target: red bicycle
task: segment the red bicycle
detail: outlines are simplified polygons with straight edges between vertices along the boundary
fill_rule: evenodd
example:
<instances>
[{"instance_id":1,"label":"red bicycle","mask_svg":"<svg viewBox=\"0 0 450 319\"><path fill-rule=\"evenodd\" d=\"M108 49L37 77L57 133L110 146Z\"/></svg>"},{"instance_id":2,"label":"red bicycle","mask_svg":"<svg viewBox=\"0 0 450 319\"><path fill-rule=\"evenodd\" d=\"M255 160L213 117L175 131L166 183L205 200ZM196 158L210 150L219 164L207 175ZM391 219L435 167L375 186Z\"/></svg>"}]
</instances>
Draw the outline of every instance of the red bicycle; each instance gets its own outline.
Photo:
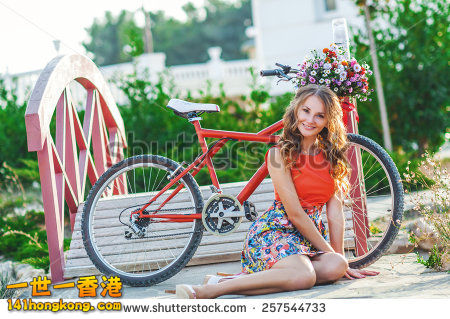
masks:
<instances>
[{"instance_id":1,"label":"red bicycle","mask_svg":"<svg viewBox=\"0 0 450 319\"><path fill-rule=\"evenodd\" d=\"M219 112L219 107L212 104L200 104L172 99L167 106L177 115L191 122L194 126L203 152L191 163L178 163L168 158L156 155L141 155L128 158L109 168L99 179L90 191L85 204L82 219L82 235L85 248L92 262L102 273L119 276L124 283L135 286L146 286L159 283L175 275L190 261L200 243L205 230L219 236L226 236L238 228L243 218L255 220L257 216L255 206L248 199L269 173L264 162L236 196L224 193L221 189L212 160L216 153L229 141L248 141L272 144L277 142L278 136L274 134L284 127L281 120L256 133L215 130L202 128L200 124L201 114ZM383 148L369 138L355 134L347 134L350 145L347 156L352 164L359 157L359 169L353 169L350 180L352 188L349 197L344 201L346 213L350 215L353 221L350 233L352 244L346 248L346 254L351 268L362 268L376 261L389 248L398 232L403 215L403 189L400 176L394 162ZM206 164L211 180L212 195L205 203L199 187L194 177ZM261 71L261 76L277 76L282 79L291 80L289 74L298 72L288 66L279 65L279 69ZM205 138L218 138L208 146Z\"/></svg>"}]
</instances>

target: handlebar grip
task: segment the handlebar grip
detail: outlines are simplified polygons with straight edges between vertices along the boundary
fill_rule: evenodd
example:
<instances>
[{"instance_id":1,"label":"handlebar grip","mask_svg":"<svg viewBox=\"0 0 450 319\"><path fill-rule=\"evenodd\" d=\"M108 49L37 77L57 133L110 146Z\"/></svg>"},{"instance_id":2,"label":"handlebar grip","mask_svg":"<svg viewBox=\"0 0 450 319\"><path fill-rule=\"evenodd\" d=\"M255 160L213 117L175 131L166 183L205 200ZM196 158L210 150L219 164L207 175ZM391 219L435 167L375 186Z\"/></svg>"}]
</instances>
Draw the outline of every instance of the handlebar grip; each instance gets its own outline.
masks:
<instances>
[{"instance_id":1,"label":"handlebar grip","mask_svg":"<svg viewBox=\"0 0 450 319\"><path fill-rule=\"evenodd\" d=\"M276 69L272 70L262 70L261 69L260 74L262 77L267 76L274 76L279 75L280 70L279 69Z\"/></svg>"}]
</instances>

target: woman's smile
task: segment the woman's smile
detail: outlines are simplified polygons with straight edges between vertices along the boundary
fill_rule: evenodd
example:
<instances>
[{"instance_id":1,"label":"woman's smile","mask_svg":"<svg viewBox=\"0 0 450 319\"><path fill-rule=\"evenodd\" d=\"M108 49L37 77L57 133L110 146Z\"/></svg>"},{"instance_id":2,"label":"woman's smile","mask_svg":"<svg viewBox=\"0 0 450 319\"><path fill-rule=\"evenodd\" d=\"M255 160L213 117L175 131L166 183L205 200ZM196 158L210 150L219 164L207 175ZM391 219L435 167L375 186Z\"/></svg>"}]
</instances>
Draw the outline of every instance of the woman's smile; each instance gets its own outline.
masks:
<instances>
[{"instance_id":1,"label":"woman's smile","mask_svg":"<svg viewBox=\"0 0 450 319\"><path fill-rule=\"evenodd\" d=\"M317 127L311 125L305 124L307 123L302 123L303 126L308 130L313 130Z\"/></svg>"}]
</instances>

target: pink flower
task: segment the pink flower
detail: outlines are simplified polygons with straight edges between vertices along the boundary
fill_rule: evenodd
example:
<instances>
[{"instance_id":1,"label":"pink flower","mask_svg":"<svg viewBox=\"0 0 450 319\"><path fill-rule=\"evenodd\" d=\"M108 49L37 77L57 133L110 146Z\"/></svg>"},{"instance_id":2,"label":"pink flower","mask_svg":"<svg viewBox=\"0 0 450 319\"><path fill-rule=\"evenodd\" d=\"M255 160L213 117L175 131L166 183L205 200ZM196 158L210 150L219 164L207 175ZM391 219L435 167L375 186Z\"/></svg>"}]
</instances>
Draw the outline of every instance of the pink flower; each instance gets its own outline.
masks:
<instances>
[{"instance_id":1,"label":"pink flower","mask_svg":"<svg viewBox=\"0 0 450 319\"><path fill-rule=\"evenodd\" d=\"M345 83L348 87L349 86L351 85L351 82L347 80Z\"/></svg>"},{"instance_id":2,"label":"pink flower","mask_svg":"<svg viewBox=\"0 0 450 319\"><path fill-rule=\"evenodd\" d=\"M351 86L348 90L349 93L352 93L353 89Z\"/></svg>"},{"instance_id":3,"label":"pink flower","mask_svg":"<svg viewBox=\"0 0 450 319\"><path fill-rule=\"evenodd\" d=\"M302 79L301 82L301 86L305 86L306 85L306 81Z\"/></svg>"},{"instance_id":4,"label":"pink flower","mask_svg":"<svg viewBox=\"0 0 450 319\"><path fill-rule=\"evenodd\" d=\"M319 67L320 66L316 63L314 63L313 66L314 69L318 69Z\"/></svg>"},{"instance_id":5,"label":"pink flower","mask_svg":"<svg viewBox=\"0 0 450 319\"><path fill-rule=\"evenodd\" d=\"M316 81L311 75L309 78L310 83L313 83L313 85Z\"/></svg>"}]
</instances>

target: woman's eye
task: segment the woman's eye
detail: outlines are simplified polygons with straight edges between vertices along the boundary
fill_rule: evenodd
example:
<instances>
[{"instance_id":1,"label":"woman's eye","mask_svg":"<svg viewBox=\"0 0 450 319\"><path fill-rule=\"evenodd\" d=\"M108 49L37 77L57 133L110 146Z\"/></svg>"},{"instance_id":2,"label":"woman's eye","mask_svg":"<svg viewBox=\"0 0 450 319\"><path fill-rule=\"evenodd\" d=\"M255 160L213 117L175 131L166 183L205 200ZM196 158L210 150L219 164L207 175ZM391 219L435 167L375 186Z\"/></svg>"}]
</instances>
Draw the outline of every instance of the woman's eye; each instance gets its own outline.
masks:
<instances>
[{"instance_id":1,"label":"woman's eye","mask_svg":"<svg viewBox=\"0 0 450 319\"><path fill-rule=\"evenodd\" d=\"M324 118L324 116L322 115L317 115L321 118Z\"/></svg>"}]
</instances>

